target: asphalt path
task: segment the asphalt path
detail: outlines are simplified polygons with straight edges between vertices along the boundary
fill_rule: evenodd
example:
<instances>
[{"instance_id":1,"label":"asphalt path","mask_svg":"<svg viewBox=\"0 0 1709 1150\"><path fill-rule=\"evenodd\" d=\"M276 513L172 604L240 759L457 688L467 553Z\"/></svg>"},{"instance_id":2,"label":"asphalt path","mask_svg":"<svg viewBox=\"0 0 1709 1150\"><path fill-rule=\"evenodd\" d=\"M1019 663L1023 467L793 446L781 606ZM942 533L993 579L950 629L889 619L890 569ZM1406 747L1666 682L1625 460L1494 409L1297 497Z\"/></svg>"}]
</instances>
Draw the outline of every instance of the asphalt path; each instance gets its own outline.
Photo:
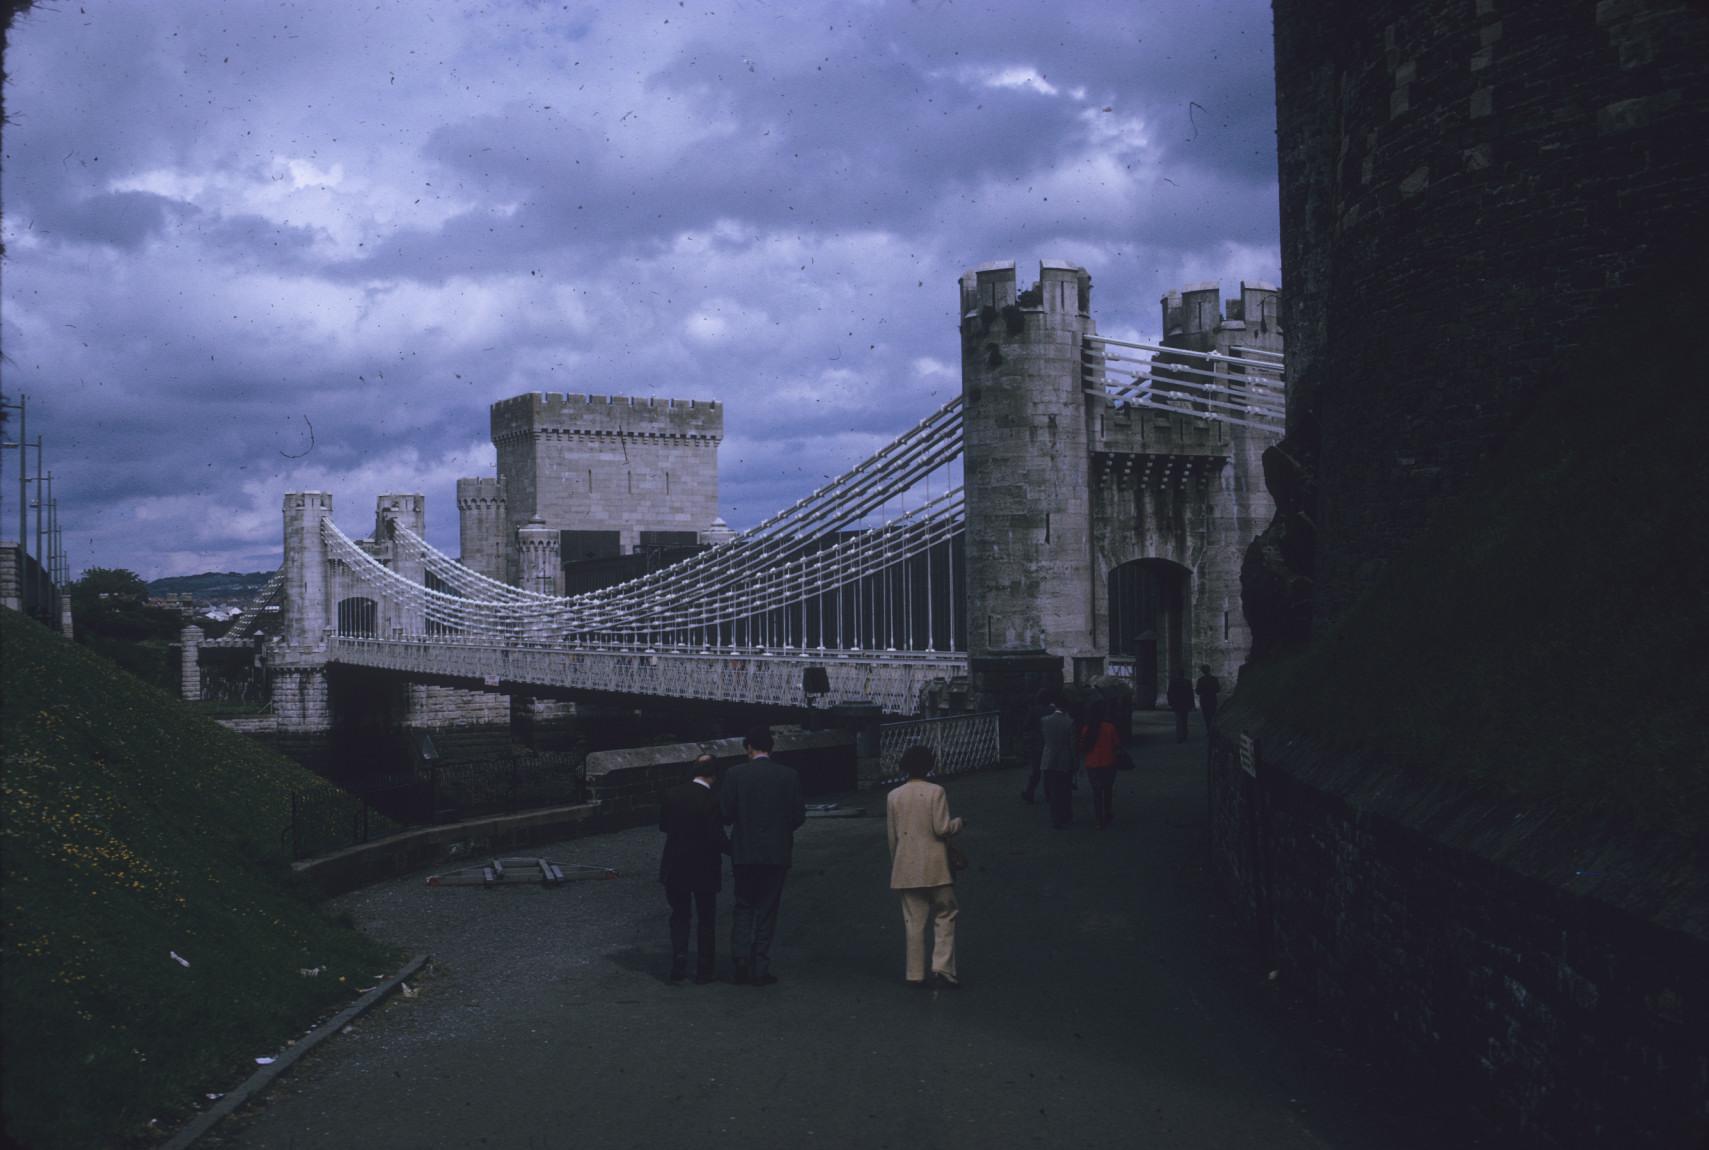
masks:
<instances>
[{"instance_id":1,"label":"asphalt path","mask_svg":"<svg viewBox=\"0 0 1709 1150\"><path fill-rule=\"evenodd\" d=\"M1203 734L1177 746L1167 715L1142 715L1139 770L1118 776L1115 825L1092 830L1084 790L1076 795L1076 826L1053 831L1043 806L1020 802L1021 773L1011 768L947 782L973 868L958 882L960 991L919 991L904 986L901 911L888 883L882 793L844 797L867 817L810 820L799 832L772 957L777 986L670 984L665 899L656 878L661 835L647 827L540 848L553 861L614 866L620 878L514 889L428 888L423 872L333 900L371 935L434 957L413 998L396 997L323 1046L198 1145L249 1150L320 1147L406 1148L1131 1147L1402 1150L1492 1144L1443 1112L1417 1084L1388 1079L1343 1051L1263 966L1207 879ZM725 881L719 941L728 943L729 883Z\"/></svg>"}]
</instances>

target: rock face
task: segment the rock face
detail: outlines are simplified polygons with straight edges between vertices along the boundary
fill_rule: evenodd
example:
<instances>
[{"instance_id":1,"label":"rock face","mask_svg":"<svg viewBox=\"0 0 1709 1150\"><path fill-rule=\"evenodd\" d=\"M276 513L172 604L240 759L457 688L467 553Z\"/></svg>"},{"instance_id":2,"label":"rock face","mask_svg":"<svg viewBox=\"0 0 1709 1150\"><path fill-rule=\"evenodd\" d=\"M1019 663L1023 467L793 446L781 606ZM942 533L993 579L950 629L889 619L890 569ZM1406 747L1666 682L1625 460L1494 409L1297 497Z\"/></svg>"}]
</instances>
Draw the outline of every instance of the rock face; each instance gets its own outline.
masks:
<instances>
[{"instance_id":1,"label":"rock face","mask_svg":"<svg viewBox=\"0 0 1709 1150\"><path fill-rule=\"evenodd\" d=\"M1283 447L1305 481L1295 494L1272 488L1284 510L1248 560L1255 645L1299 632L1299 590L1311 587L1313 624L1333 623L1501 443L1538 393L1559 381L1582 348L1617 336L1606 318L1634 292L1656 290L1650 275L1684 230L1698 226L1709 191L1708 21L1701 6L1677 0L1613 0L1515 6L1490 0L1414 4L1394 0L1278 1L1274 4L1285 329L1288 333L1289 433Z\"/></svg>"}]
</instances>

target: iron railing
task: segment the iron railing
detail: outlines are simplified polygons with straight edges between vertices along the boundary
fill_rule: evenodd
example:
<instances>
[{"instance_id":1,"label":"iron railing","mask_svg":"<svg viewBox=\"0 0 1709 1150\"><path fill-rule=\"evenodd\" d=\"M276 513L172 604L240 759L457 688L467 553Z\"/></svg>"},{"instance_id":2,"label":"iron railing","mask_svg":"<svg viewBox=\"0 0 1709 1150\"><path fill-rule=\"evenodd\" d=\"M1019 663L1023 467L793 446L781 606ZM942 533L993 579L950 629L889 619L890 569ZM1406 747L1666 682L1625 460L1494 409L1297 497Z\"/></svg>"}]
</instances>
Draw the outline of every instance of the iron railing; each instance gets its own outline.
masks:
<instances>
[{"instance_id":1,"label":"iron railing","mask_svg":"<svg viewBox=\"0 0 1709 1150\"><path fill-rule=\"evenodd\" d=\"M899 764L902 753L911 745L923 745L932 750L937 762L931 777L942 777L998 766L1001 749L997 711L882 724L880 731L881 783L901 782L903 775Z\"/></svg>"}]
</instances>

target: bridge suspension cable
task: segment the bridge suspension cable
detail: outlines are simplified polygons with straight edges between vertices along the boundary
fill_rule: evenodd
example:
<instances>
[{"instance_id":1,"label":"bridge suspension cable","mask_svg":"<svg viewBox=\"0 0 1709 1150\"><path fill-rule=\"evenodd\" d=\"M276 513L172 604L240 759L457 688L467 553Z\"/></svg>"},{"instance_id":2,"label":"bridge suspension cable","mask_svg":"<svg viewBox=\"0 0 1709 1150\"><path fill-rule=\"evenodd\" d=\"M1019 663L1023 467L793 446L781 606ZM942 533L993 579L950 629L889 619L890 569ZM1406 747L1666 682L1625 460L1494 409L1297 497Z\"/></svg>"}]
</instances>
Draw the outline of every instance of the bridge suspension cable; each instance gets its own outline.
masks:
<instances>
[{"instance_id":1,"label":"bridge suspension cable","mask_svg":"<svg viewBox=\"0 0 1709 1150\"><path fill-rule=\"evenodd\" d=\"M1203 420L1277 432L1284 431L1285 407L1282 352L1238 346L1229 355L1091 335L1087 340L1089 383L1116 401L1188 415Z\"/></svg>"},{"instance_id":2,"label":"bridge suspension cable","mask_svg":"<svg viewBox=\"0 0 1709 1150\"><path fill-rule=\"evenodd\" d=\"M911 581L889 575L903 565L923 558L929 620L934 549L943 549L962 528L965 507L954 465L961 452L961 403L958 397L845 474L729 542L638 579L582 595L559 597L523 591L465 568L395 521L390 522L391 542L404 558L419 562L434 586L415 583L390 569L328 521L323 526L330 557L378 596L421 618L424 631L438 636L574 644L776 647L845 647L846 598L854 598L855 643L895 647L898 638L894 621L885 630L862 620L863 596L882 594L894 614L906 611L900 641L914 646ZM895 501L904 509L875 524L872 517ZM931 476L946 471L944 490L931 494ZM926 648L933 648L934 618L927 626ZM905 506L911 493L920 500L911 510Z\"/></svg>"}]
</instances>

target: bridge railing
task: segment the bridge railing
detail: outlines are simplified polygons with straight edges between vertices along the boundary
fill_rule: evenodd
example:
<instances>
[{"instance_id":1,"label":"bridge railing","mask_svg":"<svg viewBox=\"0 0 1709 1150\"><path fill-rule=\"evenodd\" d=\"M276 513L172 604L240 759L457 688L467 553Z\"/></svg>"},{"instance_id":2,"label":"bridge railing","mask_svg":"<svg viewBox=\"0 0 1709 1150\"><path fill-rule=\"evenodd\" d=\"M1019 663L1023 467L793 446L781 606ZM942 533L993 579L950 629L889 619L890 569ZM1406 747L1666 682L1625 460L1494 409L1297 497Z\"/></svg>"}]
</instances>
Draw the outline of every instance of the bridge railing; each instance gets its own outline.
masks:
<instances>
[{"instance_id":1,"label":"bridge railing","mask_svg":"<svg viewBox=\"0 0 1709 1150\"><path fill-rule=\"evenodd\" d=\"M328 636L328 661L397 672L458 679L493 690L507 684L531 684L585 691L778 706L804 705L803 674L809 665L825 668L830 690L820 702L872 701L889 714L914 715L928 686L936 680L951 680L966 674L966 656L947 653L771 650L595 649L580 645L478 642L456 637L382 639Z\"/></svg>"},{"instance_id":2,"label":"bridge railing","mask_svg":"<svg viewBox=\"0 0 1709 1150\"><path fill-rule=\"evenodd\" d=\"M997 766L1000 759L1001 746L997 711L885 723L880 730L881 783L901 782L904 776L899 763L903 752L912 745L924 745L933 752L937 762L931 777L939 778Z\"/></svg>"}]
</instances>

